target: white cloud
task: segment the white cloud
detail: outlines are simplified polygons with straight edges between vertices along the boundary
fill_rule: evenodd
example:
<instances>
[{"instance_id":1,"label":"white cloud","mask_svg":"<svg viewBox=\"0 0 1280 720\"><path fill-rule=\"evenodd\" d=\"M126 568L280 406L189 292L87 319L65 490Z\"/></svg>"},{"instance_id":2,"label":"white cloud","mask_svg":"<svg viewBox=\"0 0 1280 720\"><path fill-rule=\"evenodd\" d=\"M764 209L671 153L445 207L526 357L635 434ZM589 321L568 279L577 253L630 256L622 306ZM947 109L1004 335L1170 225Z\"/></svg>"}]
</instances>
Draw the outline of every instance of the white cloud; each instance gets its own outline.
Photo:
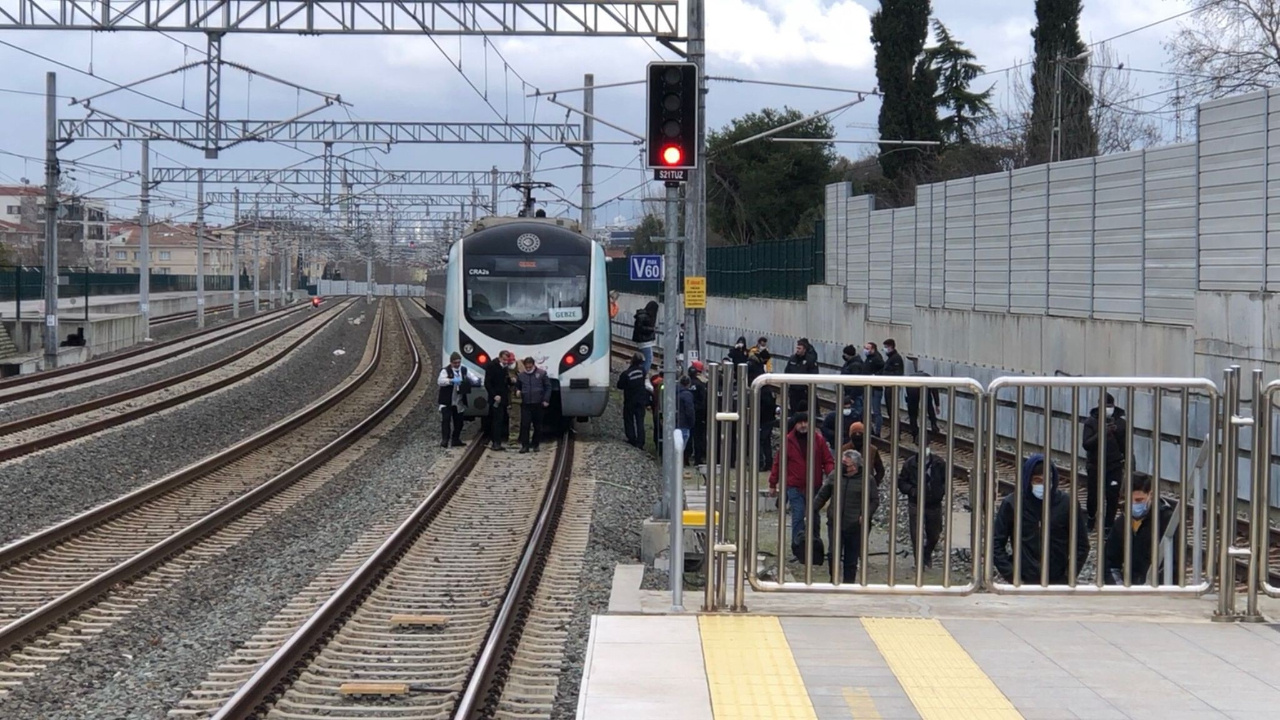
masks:
<instances>
[{"instance_id":1,"label":"white cloud","mask_svg":"<svg viewBox=\"0 0 1280 720\"><path fill-rule=\"evenodd\" d=\"M851 0L842 0L832 3L818 0L716 0L707 4L707 48L712 56L751 67L811 63L857 69L869 67L874 59L870 41L870 12Z\"/></svg>"}]
</instances>

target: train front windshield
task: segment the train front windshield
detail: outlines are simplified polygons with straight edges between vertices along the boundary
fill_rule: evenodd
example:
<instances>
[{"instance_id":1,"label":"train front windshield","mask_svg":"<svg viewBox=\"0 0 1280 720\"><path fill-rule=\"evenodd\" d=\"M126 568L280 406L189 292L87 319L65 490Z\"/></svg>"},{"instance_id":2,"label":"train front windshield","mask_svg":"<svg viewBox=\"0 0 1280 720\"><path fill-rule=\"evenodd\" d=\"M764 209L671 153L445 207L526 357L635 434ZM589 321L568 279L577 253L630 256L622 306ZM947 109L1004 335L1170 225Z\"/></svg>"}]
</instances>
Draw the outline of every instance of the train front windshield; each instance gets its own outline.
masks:
<instances>
[{"instance_id":1,"label":"train front windshield","mask_svg":"<svg viewBox=\"0 0 1280 720\"><path fill-rule=\"evenodd\" d=\"M590 256L503 256L482 255L466 257L464 275L464 310L467 320L483 333L501 342L525 345L538 344L562 338L586 322L589 314L589 288Z\"/></svg>"}]
</instances>

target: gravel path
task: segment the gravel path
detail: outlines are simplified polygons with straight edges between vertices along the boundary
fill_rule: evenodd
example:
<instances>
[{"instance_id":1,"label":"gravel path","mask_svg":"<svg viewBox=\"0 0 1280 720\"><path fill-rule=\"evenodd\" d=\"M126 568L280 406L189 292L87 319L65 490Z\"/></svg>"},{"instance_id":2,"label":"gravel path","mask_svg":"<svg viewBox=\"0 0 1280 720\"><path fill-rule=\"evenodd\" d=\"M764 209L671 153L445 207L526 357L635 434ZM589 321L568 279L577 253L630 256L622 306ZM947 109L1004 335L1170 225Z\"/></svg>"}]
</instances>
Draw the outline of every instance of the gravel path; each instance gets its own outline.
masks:
<instances>
[{"instance_id":1,"label":"gravel path","mask_svg":"<svg viewBox=\"0 0 1280 720\"><path fill-rule=\"evenodd\" d=\"M303 312L285 318L281 318L220 342L209 348L195 351L140 371L130 373L122 377L95 382L84 388L70 388L48 395L5 404L0 409L0 422L9 422L68 407L73 405L135 388L199 368L227 357L311 316Z\"/></svg>"},{"instance_id":2,"label":"gravel path","mask_svg":"<svg viewBox=\"0 0 1280 720\"><path fill-rule=\"evenodd\" d=\"M643 452L624 443L619 397L615 392L604 416L576 426L581 444L576 452L586 454L581 465L596 481L596 501L592 519L591 538L585 553L578 598L567 634L553 720L569 720L575 717L582 671L592 615L607 612L615 565L639 563L641 525L661 491L661 469L649 439L649 449Z\"/></svg>"},{"instance_id":3,"label":"gravel path","mask_svg":"<svg viewBox=\"0 0 1280 720\"><path fill-rule=\"evenodd\" d=\"M11 501L0 505L0 542L12 540L113 498L237 442L315 400L347 377L356 368L366 343L374 314L360 301L334 322L263 374L157 416L122 426L98 435L0 465L0 494ZM335 349L344 349L345 355L333 356ZM364 316L359 325L351 321Z\"/></svg>"},{"instance_id":4,"label":"gravel path","mask_svg":"<svg viewBox=\"0 0 1280 720\"><path fill-rule=\"evenodd\" d=\"M448 452L423 439L431 435L435 410L425 393L417 393L418 402L409 399L403 420L395 427L357 445L369 448L353 465L242 544L182 579L178 584L45 673L20 687L0 704L0 717L27 717L54 720L86 718L160 718L262 626L369 527L386 518L390 508L398 506L405 512L431 489L424 479L429 469ZM428 358L428 371L437 364Z\"/></svg>"}]
</instances>

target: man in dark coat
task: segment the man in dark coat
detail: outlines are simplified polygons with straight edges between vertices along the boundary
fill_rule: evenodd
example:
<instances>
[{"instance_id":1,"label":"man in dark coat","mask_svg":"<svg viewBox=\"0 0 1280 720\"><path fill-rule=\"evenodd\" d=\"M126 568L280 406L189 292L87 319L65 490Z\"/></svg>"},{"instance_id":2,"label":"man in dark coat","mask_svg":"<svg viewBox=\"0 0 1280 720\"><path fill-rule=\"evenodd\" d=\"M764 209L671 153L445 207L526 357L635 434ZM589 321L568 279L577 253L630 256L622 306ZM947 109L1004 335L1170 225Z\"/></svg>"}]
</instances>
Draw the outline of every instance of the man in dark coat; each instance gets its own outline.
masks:
<instances>
[{"instance_id":1,"label":"man in dark coat","mask_svg":"<svg viewBox=\"0 0 1280 720\"><path fill-rule=\"evenodd\" d=\"M928 395L927 414L929 425L929 432L936 437L940 432L937 421L937 416L940 409L940 396L938 388L930 388L924 390L914 387L908 387L905 392L909 416L909 430L916 443L920 443L920 430L919 419L921 411L921 399L923 395ZM920 377L930 377L929 373L922 371L917 371L913 376Z\"/></svg>"},{"instance_id":2,"label":"man in dark coat","mask_svg":"<svg viewBox=\"0 0 1280 720\"><path fill-rule=\"evenodd\" d=\"M510 372L515 366L515 356L510 350L503 350L485 365L484 386L489 403L489 410L486 434L490 441L492 450L503 451L509 436L509 409L513 383Z\"/></svg>"},{"instance_id":3,"label":"man in dark coat","mask_svg":"<svg viewBox=\"0 0 1280 720\"><path fill-rule=\"evenodd\" d=\"M819 374L817 353L807 338L801 338L797 343L793 354L789 359L784 370L784 374ZM788 414L793 417L799 413L807 413L809 385L794 385L787 388Z\"/></svg>"},{"instance_id":4,"label":"man in dark coat","mask_svg":"<svg viewBox=\"0 0 1280 720\"><path fill-rule=\"evenodd\" d=\"M918 543L921 533L917 527L919 502L924 502L924 536L923 563L926 568L932 568L932 557L941 536L947 483L947 464L930 450L926 449L925 474L925 493L918 493L918 452L904 463L897 480L898 490L907 498L909 531L913 553L919 555Z\"/></svg>"},{"instance_id":5,"label":"man in dark coat","mask_svg":"<svg viewBox=\"0 0 1280 720\"><path fill-rule=\"evenodd\" d=\"M892 338L884 340L885 361L881 375L892 377L901 377L905 375L905 363L903 358L896 348L896 341ZM889 386L883 389L886 412L891 418L897 405L897 388Z\"/></svg>"},{"instance_id":6,"label":"man in dark coat","mask_svg":"<svg viewBox=\"0 0 1280 720\"><path fill-rule=\"evenodd\" d=\"M1012 493L1004 498L995 516L993 542L993 561L996 570L1004 581L1012 583L1016 575L1023 584L1039 585L1041 581L1041 560L1046 534L1048 542L1048 585L1068 584L1071 552L1075 554L1077 574L1082 569L1091 549L1084 514L1077 509L1075 549L1070 546L1071 506L1074 502L1068 493L1059 489L1059 476L1056 468L1051 462L1047 479L1045 471L1045 457L1040 454L1031 454L1023 463L1021 472L1022 496L1021 519L1021 548L1016 572L1012 553L1015 528L1015 498ZM1048 503L1048 527L1044 523L1045 503Z\"/></svg>"},{"instance_id":7,"label":"man in dark coat","mask_svg":"<svg viewBox=\"0 0 1280 720\"><path fill-rule=\"evenodd\" d=\"M1095 528L1098 512L1098 487L1101 482L1105 487L1104 507L1102 517L1104 527L1110 527L1115 517L1119 502L1125 462L1129 449L1125 446L1127 421L1123 410L1116 407L1114 398L1109 392L1105 397L1105 417L1099 420L1097 407L1092 408L1082 427L1082 446L1086 454L1087 483L1086 488L1086 504L1089 526ZM1105 458L1100 461L1099 454L1100 439L1105 436Z\"/></svg>"},{"instance_id":8,"label":"man in dark coat","mask_svg":"<svg viewBox=\"0 0 1280 720\"><path fill-rule=\"evenodd\" d=\"M551 387L546 371L537 367L533 357L525 357L522 362L523 369L517 376L517 387L521 401L521 420L519 438L522 454L538 450L544 414L551 397Z\"/></svg>"},{"instance_id":9,"label":"man in dark coat","mask_svg":"<svg viewBox=\"0 0 1280 720\"><path fill-rule=\"evenodd\" d=\"M659 305L656 301L650 301L641 309L636 311L634 318L632 340L637 343L638 348L644 359L643 372L647 373L652 364L654 347L656 346L656 327Z\"/></svg>"},{"instance_id":10,"label":"man in dark coat","mask_svg":"<svg viewBox=\"0 0 1280 720\"><path fill-rule=\"evenodd\" d=\"M1124 549L1125 533L1130 534L1129 577L1131 584L1147 584L1152 567L1152 534L1157 533L1158 555L1155 561L1155 577L1157 584L1176 584L1180 582L1181 576L1177 562L1182 527L1176 520L1176 505L1153 492L1153 479L1148 475L1134 475L1132 493L1130 499L1132 510L1132 525L1127 525L1125 512L1119 512L1107 537L1103 554L1105 572L1104 579L1109 584L1122 585L1124 581L1125 554ZM1168 583L1164 576L1167 567L1171 569Z\"/></svg>"},{"instance_id":11,"label":"man in dark coat","mask_svg":"<svg viewBox=\"0 0 1280 720\"><path fill-rule=\"evenodd\" d=\"M645 357L637 353L632 356L630 364L619 375L616 387L624 393L622 406L624 431L628 443L640 449L645 448L644 413L646 406L652 404L652 395L646 387Z\"/></svg>"}]
</instances>

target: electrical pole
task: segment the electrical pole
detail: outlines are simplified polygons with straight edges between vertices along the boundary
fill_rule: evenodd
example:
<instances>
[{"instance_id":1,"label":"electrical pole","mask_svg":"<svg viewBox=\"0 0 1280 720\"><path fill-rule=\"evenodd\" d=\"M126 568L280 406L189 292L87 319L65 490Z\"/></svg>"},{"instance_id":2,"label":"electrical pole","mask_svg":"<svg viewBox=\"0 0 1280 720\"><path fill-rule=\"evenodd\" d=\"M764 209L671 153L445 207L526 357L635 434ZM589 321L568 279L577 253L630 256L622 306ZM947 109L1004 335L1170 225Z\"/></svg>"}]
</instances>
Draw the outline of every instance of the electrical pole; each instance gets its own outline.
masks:
<instances>
[{"instance_id":1,"label":"electrical pole","mask_svg":"<svg viewBox=\"0 0 1280 720\"><path fill-rule=\"evenodd\" d=\"M679 251L677 228L679 183L667 182L666 187L665 218L666 237L664 265L663 380L663 465L667 488L667 502L670 534L669 538L670 556L669 574L673 596L673 608L680 609L683 577L682 525L683 499L683 481L680 466L680 455L674 439L678 432L676 428L676 398L678 391L678 371L676 361L678 338L677 325L682 314L681 309L678 265Z\"/></svg>"},{"instance_id":2,"label":"electrical pole","mask_svg":"<svg viewBox=\"0 0 1280 720\"><path fill-rule=\"evenodd\" d=\"M45 325L43 335L45 370L57 368L58 340L58 263L57 240L57 214L58 208L57 187L59 172L57 153L56 73L48 72L46 76L46 116L47 124L46 155L45 220L45 244L44 265Z\"/></svg>"},{"instance_id":3,"label":"electrical pole","mask_svg":"<svg viewBox=\"0 0 1280 720\"><path fill-rule=\"evenodd\" d=\"M490 214L495 217L499 215L498 208L498 182L499 172L496 165L491 168L491 183Z\"/></svg>"},{"instance_id":4,"label":"electrical pole","mask_svg":"<svg viewBox=\"0 0 1280 720\"><path fill-rule=\"evenodd\" d=\"M706 177L708 170L706 143L706 103L705 0L688 0L687 15L688 39L687 48L688 60L696 65L698 82L697 101L697 137L698 167L689 173L689 180L685 188L685 234L684 265L685 277L705 277L707 224L706 195ZM705 309L685 311L688 332L686 334L686 353L698 352L698 358L703 356ZM678 333L678 324L668 326L673 335Z\"/></svg>"},{"instance_id":5,"label":"electrical pole","mask_svg":"<svg viewBox=\"0 0 1280 720\"><path fill-rule=\"evenodd\" d=\"M534 202L531 192L532 174L532 145L531 138L525 136L524 143L524 155L522 175L522 183L524 186L524 201L520 215L526 217L532 217L534 214L533 206Z\"/></svg>"},{"instance_id":6,"label":"electrical pole","mask_svg":"<svg viewBox=\"0 0 1280 720\"><path fill-rule=\"evenodd\" d=\"M1051 142L1049 158L1049 162L1055 162L1061 158L1060 140L1061 136L1061 105L1063 62L1064 58L1060 54L1055 61L1053 112L1053 122L1051 134Z\"/></svg>"},{"instance_id":7,"label":"electrical pole","mask_svg":"<svg viewBox=\"0 0 1280 720\"><path fill-rule=\"evenodd\" d=\"M205 231L204 214L204 169L200 167L197 171L197 207L196 224L197 246L196 308L197 327L202 329L205 325L204 264L204 235Z\"/></svg>"},{"instance_id":8,"label":"electrical pole","mask_svg":"<svg viewBox=\"0 0 1280 720\"><path fill-rule=\"evenodd\" d=\"M583 233L594 239L593 226L593 211L594 195L593 176L594 152L592 143L594 126L594 75L589 73L584 75L584 86L582 140L582 162L581 221Z\"/></svg>"},{"instance_id":9,"label":"electrical pole","mask_svg":"<svg viewBox=\"0 0 1280 720\"><path fill-rule=\"evenodd\" d=\"M1175 94L1173 99L1175 112L1175 143L1182 143L1182 108L1183 98L1181 92L1180 77L1175 79Z\"/></svg>"},{"instance_id":10,"label":"electrical pole","mask_svg":"<svg viewBox=\"0 0 1280 720\"><path fill-rule=\"evenodd\" d=\"M260 287L261 271L262 267L261 262L261 232L257 225L258 211L258 204L255 200L254 209L255 224L254 243L255 247L254 254L254 260L255 272L253 278L253 286L254 312L256 316L260 311Z\"/></svg>"},{"instance_id":11,"label":"electrical pole","mask_svg":"<svg viewBox=\"0 0 1280 720\"><path fill-rule=\"evenodd\" d=\"M232 305L233 319L240 319L240 270L241 264L240 255L241 251L240 244L240 220L239 190L237 186L233 191L233 300Z\"/></svg>"},{"instance_id":12,"label":"electrical pole","mask_svg":"<svg viewBox=\"0 0 1280 720\"><path fill-rule=\"evenodd\" d=\"M141 259L139 281L139 306L145 328L145 341L150 341L149 284L150 221L149 210L150 202L149 191L150 187L149 172L149 140L143 139L141 143L142 147L139 220L140 228L140 255Z\"/></svg>"}]
</instances>

